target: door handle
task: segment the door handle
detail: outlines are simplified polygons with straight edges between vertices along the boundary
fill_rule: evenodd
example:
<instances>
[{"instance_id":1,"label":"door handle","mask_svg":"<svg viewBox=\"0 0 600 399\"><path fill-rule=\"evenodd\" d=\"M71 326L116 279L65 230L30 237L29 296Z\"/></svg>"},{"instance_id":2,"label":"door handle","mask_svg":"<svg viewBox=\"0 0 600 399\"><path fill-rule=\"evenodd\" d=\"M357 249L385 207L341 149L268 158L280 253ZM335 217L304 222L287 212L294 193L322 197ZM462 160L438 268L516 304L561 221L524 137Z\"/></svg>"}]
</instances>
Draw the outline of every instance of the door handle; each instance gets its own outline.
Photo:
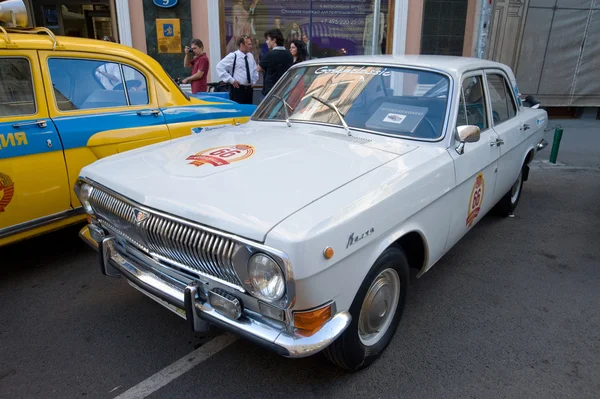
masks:
<instances>
[{"instance_id":1,"label":"door handle","mask_svg":"<svg viewBox=\"0 0 600 399\"><path fill-rule=\"evenodd\" d=\"M159 116L160 112L160 110L154 109L152 110L143 110L137 111L137 115L140 116L155 116L155 117Z\"/></svg>"},{"instance_id":2,"label":"door handle","mask_svg":"<svg viewBox=\"0 0 600 399\"><path fill-rule=\"evenodd\" d=\"M495 146L499 146L504 144L504 141L502 139L498 139L498 138L494 141L490 142L490 145L491 147Z\"/></svg>"},{"instance_id":3,"label":"door handle","mask_svg":"<svg viewBox=\"0 0 600 399\"><path fill-rule=\"evenodd\" d=\"M37 125L41 128L43 128L47 127L47 121L43 120L39 120L35 121L27 122L13 124L12 126L15 128L19 128L24 126L28 126Z\"/></svg>"},{"instance_id":4,"label":"door handle","mask_svg":"<svg viewBox=\"0 0 600 399\"><path fill-rule=\"evenodd\" d=\"M526 130L530 129L530 126L528 124L524 124L520 126L519 130Z\"/></svg>"}]
</instances>

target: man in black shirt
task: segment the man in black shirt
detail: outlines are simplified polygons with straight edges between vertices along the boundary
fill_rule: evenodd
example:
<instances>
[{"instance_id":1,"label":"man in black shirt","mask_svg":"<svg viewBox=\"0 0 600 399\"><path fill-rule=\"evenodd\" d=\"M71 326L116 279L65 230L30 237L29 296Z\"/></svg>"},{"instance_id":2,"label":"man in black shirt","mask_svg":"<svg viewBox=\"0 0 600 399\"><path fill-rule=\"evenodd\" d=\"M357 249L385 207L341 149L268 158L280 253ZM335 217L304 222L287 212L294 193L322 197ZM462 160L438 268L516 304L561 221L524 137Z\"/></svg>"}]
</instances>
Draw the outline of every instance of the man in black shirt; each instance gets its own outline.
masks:
<instances>
[{"instance_id":1,"label":"man in black shirt","mask_svg":"<svg viewBox=\"0 0 600 399\"><path fill-rule=\"evenodd\" d=\"M283 46L284 40L282 32L278 29L270 29L265 34L266 43L270 50L260 61L258 69L259 72L265 72L262 93L265 97L268 93L281 77L293 64L293 57L289 51Z\"/></svg>"}]
</instances>

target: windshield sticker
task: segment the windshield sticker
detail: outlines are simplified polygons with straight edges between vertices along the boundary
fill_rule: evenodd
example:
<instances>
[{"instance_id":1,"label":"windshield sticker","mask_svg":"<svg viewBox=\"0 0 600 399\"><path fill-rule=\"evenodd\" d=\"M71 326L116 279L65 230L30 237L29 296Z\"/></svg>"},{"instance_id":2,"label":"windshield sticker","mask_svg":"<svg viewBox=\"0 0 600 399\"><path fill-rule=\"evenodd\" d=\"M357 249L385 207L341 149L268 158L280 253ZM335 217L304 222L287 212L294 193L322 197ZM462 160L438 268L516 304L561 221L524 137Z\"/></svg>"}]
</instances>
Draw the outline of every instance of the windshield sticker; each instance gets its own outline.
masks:
<instances>
[{"instance_id":1,"label":"windshield sticker","mask_svg":"<svg viewBox=\"0 0 600 399\"><path fill-rule=\"evenodd\" d=\"M4 212L6 208L11 201L13 197L14 193L14 184L10 177L6 174L0 173L0 213Z\"/></svg>"},{"instance_id":2,"label":"windshield sticker","mask_svg":"<svg viewBox=\"0 0 600 399\"><path fill-rule=\"evenodd\" d=\"M398 104L384 101L381 105L366 122L366 128L376 130L384 130L391 129L402 132L413 133L429 110L427 107L421 107Z\"/></svg>"},{"instance_id":3,"label":"windshield sticker","mask_svg":"<svg viewBox=\"0 0 600 399\"><path fill-rule=\"evenodd\" d=\"M386 117L382 120L385 122L389 122L392 123L401 124L404 120L406 117L406 115L392 113L388 113Z\"/></svg>"},{"instance_id":4,"label":"windshield sticker","mask_svg":"<svg viewBox=\"0 0 600 399\"><path fill-rule=\"evenodd\" d=\"M483 173L479 173L476 178L469 200L468 213L466 221L466 225L470 228L472 226L475 219L478 215L480 211L484 196L484 186L485 186Z\"/></svg>"},{"instance_id":5,"label":"windshield sticker","mask_svg":"<svg viewBox=\"0 0 600 399\"><path fill-rule=\"evenodd\" d=\"M356 68L354 67L347 67L343 69L336 67L332 67L324 66L316 69L314 73L318 75L321 74L353 74L362 75L385 76L391 76L391 72L387 68L379 69L381 68L365 67Z\"/></svg>"},{"instance_id":6,"label":"windshield sticker","mask_svg":"<svg viewBox=\"0 0 600 399\"><path fill-rule=\"evenodd\" d=\"M208 163L216 167L221 166L228 165L233 162L237 162L250 157L255 153L255 149L253 146L245 144L237 144L239 145L224 146L216 147L204 150L197 153L186 158L186 160L193 161L188 164L198 167Z\"/></svg>"}]
</instances>

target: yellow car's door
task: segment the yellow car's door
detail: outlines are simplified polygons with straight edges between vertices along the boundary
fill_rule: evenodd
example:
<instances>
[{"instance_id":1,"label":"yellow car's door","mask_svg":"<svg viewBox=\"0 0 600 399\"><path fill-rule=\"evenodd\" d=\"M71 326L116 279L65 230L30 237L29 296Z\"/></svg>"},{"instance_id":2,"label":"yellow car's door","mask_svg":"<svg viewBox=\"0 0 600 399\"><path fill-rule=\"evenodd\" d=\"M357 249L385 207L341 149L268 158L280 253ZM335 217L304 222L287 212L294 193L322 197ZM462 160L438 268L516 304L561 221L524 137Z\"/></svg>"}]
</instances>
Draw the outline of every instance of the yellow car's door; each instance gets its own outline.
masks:
<instances>
[{"instance_id":1,"label":"yellow car's door","mask_svg":"<svg viewBox=\"0 0 600 399\"><path fill-rule=\"evenodd\" d=\"M0 246L18 239L24 234L31 235L36 228L43 230L44 225L66 216L72 210L70 202L71 187L68 180L62 145L55 126L49 117L37 52L32 50L4 49L0 53Z\"/></svg>"},{"instance_id":2,"label":"yellow car's door","mask_svg":"<svg viewBox=\"0 0 600 399\"><path fill-rule=\"evenodd\" d=\"M162 141L170 139L169 131L162 111L159 107L155 88L158 83L156 77L135 61L106 54L63 51L39 51L45 81L50 82L46 87L46 93L50 115L59 132L63 145L71 188L73 187L82 167L104 157ZM80 206L79 200L71 189L71 200L74 207Z\"/></svg>"}]
</instances>

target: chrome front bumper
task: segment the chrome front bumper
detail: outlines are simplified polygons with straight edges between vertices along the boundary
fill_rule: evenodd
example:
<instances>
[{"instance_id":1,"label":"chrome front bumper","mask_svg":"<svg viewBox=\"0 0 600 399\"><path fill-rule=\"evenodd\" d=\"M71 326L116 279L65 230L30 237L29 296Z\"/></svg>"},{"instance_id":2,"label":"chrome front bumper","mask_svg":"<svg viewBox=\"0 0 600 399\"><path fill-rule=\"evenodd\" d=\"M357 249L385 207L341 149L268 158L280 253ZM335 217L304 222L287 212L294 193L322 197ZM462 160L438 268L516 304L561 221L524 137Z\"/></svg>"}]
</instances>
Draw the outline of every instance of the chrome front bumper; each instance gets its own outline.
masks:
<instances>
[{"instance_id":1,"label":"chrome front bumper","mask_svg":"<svg viewBox=\"0 0 600 399\"><path fill-rule=\"evenodd\" d=\"M276 323L270 323L262 315L245 312L239 319L234 320L216 311L208 302L203 300L201 281L182 281L172 274L165 273L163 267L151 260L144 262L129 257L118 252L113 237L102 237L97 234L90 234L90 226L85 226L80 233L80 237L99 252L101 270L104 275L113 276L124 275L130 284L143 293L187 320L194 331L205 331L207 322L227 331L232 332L258 344L272 350L285 357L304 357L312 355L324 349L339 337L351 322L351 316L347 311L339 312L313 334L309 336L277 326Z\"/></svg>"}]
</instances>

